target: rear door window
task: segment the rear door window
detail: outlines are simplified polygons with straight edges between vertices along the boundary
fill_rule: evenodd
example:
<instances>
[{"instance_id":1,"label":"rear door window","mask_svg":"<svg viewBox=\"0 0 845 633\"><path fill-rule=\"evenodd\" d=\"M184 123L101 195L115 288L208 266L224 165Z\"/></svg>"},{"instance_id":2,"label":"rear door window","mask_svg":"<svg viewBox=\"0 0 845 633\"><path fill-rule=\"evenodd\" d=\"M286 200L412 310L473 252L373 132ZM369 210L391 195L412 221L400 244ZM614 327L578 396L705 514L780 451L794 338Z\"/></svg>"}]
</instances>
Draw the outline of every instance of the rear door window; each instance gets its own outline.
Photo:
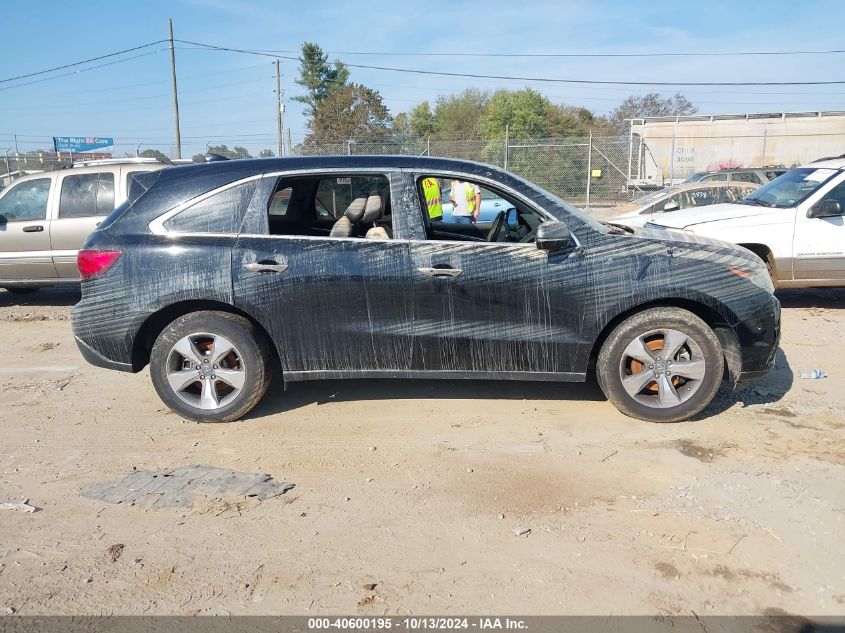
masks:
<instances>
[{"instance_id":1,"label":"rear door window","mask_svg":"<svg viewBox=\"0 0 845 633\"><path fill-rule=\"evenodd\" d=\"M75 174L65 176L62 182L59 206L59 218L71 218L109 215L114 209L115 194L114 189L114 174L110 172Z\"/></svg>"},{"instance_id":2,"label":"rear door window","mask_svg":"<svg viewBox=\"0 0 845 633\"><path fill-rule=\"evenodd\" d=\"M45 220L51 179L47 178L40 178L15 184L5 192L4 196L0 200L0 223L7 222Z\"/></svg>"},{"instance_id":3,"label":"rear door window","mask_svg":"<svg viewBox=\"0 0 845 633\"><path fill-rule=\"evenodd\" d=\"M319 181L316 192L315 201L317 215L324 217L340 218L354 199L363 196L367 196L374 191L382 192L386 190L388 185L386 177L379 175L367 176L359 175L359 176L323 178Z\"/></svg>"},{"instance_id":4,"label":"rear door window","mask_svg":"<svg viewBox=\"0 0 845 633\"><path fill-rule=\"evenodd\" d=\"M353 221L349 237L365 237L368 231L378 225L391 234L392 226L389 179L383 174L351 174L321 177L315 176L280 178L267 206L269 232L274 235L329 236L336 222L342 218L352 202L359 199L366 200L372 194L378 194L382 202L381 214L364 222L364 217Z\"/></svg>"}]
</instances>

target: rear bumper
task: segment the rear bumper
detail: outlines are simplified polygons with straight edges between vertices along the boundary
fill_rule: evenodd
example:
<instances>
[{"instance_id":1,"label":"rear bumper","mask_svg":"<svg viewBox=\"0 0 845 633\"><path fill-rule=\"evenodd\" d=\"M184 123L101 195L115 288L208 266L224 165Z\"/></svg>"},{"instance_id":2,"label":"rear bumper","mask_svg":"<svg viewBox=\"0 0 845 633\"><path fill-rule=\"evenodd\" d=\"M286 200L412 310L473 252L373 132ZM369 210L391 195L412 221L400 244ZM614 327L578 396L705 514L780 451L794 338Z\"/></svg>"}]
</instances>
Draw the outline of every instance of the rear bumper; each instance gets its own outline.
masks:
<instances>
[{"instance_id":1,"label":"rear bumper","mask_svg":"<svg viewBox=\"0 0 845 633\"><path fill-rule=\"evenodd\" d=\"M131 363L124 363L111 360L107 358L82 341L78 336L74 336L76 343L82 355L87 362L95 366L126 372L134 372Z\"/></svg>"}]
</instances>

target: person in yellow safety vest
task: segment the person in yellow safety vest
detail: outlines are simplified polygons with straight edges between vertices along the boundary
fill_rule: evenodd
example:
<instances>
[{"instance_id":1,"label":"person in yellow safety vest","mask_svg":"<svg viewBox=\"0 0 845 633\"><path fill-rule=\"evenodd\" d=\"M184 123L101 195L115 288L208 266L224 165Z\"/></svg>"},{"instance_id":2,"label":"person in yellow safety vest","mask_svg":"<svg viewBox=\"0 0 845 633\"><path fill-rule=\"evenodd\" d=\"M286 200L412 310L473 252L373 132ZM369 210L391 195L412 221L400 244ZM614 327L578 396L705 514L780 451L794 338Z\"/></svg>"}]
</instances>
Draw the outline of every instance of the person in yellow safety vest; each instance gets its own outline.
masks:
<instances>
[{"instance_id":1,"label":"person in yellow safety vest","mask_svg":"<svg viewBox=\"0 0 845 633\"><path fill-rule=\"evenodd\" d=\"M440 184L436 178L430 177L425 177L422 182L423 191L427 206L428 216L430 221L442 221L442 197Z\"/></svg>"},{"instance_id":2,"label":"person in yellow safety vest","mask_svg":"<svg viewBox=\"0 0 845 633\"><path fill-rule=\"evenodd\" d=\"M453 210L452 219L454 223L476 223L479 215L481 203L481 194L479 186L468 182L460 181L452 181L449 198L453 205Z\"/></svg>"}]
</instances>

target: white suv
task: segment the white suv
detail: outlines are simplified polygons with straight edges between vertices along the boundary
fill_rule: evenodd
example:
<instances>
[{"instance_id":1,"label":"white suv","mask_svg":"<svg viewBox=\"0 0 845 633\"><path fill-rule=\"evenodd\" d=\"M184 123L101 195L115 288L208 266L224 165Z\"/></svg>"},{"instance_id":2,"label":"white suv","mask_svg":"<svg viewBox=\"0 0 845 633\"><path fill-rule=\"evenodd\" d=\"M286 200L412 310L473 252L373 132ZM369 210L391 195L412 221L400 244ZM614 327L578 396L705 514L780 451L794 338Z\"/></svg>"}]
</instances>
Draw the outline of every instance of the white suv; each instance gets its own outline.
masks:
<instances>
[{"instance_id":1,"label":"white suv","mask_svg":"<svg viewBox=\"0 0 845 633\"><path fill-rule=\"evenodd\" d=\"M845 286L845 157L820 161L791 170L749 194L738 202L682 210L656 217L646 228L682 229L687 232L735 243L751 250L767 263L775 286L782 288L825 286Z\"/></svg>"},{"instance_id":2,"label":"white suv","mask_svg":"<svg viewBox=\"0 0 845 633\"><path fill-rule=\"evenodd\" d=\"M168 165L155 159L111 159L77 163L71 168L33 174L17 179L0 192L0 287L15 293L30 292L41 287L65 284L78 284L80 279L77 267L77 253L88 236L105 217L133 195L133 190L141 185L134 179L141 174L162 169Z\"/></svg>"}]
</instances>

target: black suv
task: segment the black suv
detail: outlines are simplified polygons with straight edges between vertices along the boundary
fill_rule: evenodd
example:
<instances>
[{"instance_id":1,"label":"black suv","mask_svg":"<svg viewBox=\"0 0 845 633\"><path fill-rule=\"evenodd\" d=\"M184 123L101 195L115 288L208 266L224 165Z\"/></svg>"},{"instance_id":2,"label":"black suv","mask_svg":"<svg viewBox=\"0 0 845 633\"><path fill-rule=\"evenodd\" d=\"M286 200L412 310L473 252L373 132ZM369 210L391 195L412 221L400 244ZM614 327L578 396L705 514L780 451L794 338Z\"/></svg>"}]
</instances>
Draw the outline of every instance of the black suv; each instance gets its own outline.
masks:
<instances>
[{"instance_id":1,"label":"black suv","mask_svg":"<svg viewBox=\"0 0 845 633\"><path fill-rule=\"evenodd\" d=\"M74 334L84 357L95 365L136 373L149 363L154 386L165 404L186 418L202 421L230 421L245 415L266 392L274 364L285 381L337 378L412 378L583 381L593 370L604 393L624 413L641 419L669 422L692 417L712 400L725 374L734 382L764 375L772 366L779 338L779 310L765 265L751 252L725 243L667 231L633 231L597 222L550 193L510 173L472 162L401 156L345 156L227 161L166 169L141 176L134 196L99 225L79 255L83 299L73 310ZM458 189L507 201L509 210L486 224L440 220L437 192L458 182L470 183Z\"/></svg>"}]
</instances>

